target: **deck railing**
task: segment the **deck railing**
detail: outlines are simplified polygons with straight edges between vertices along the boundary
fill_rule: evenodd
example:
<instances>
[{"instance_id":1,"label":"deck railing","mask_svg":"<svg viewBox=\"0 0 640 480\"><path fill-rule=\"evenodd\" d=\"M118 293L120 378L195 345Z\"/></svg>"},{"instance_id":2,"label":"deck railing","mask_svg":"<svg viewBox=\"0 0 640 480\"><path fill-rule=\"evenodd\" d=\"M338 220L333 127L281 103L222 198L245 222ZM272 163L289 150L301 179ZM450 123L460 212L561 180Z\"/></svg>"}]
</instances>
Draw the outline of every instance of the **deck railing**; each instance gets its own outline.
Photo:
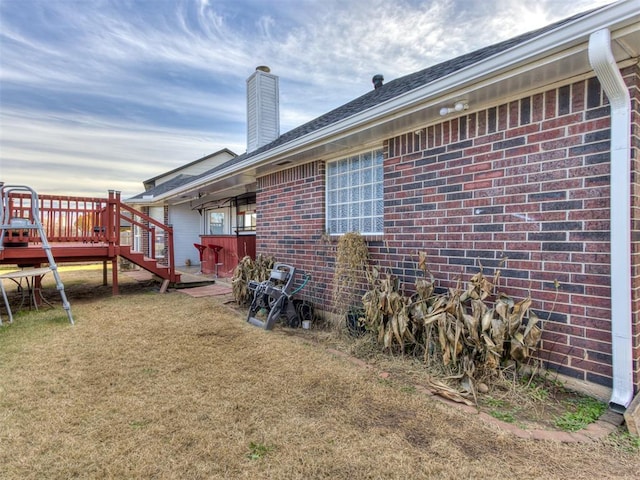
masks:
<instances>
[{"instance_id":1,"label":"deck railing","mask_svg":"<svg viewBox=\"0 0 640 480\"><path fill-rule=\"evenodd\" d=\"M159 221L139 211L120 201L120 196L119 192L109 191L109 204L112 205L116 212L113 217L120 219L121 224L129 224L133 230L140 232L139 235L135 235L130 239L130 243L132 250L142 252L145 256L157 260L160 264L172 267L175 265L174 260L174 238L172 226L166 225Z\"/></svg>"},{"instance_id":2,"label":"deck railing","mask_svg":"<svg viewBox=\"0 0 640 480\"><path fill-rule=\"evenodd\" d=\"M98 234L104 224L104 213L108 200L99 198L38 195L40 218L49 242L88 242L97 240ZM30 194L13 194L9 196L10 204L10 219L27 219L34 221L31 217L32 207ZM7 236L6 243L17 242L27 242L36 243L40 241L38 232L34 229L22 231L18 229Z\"/></svg>"}]
</instances>

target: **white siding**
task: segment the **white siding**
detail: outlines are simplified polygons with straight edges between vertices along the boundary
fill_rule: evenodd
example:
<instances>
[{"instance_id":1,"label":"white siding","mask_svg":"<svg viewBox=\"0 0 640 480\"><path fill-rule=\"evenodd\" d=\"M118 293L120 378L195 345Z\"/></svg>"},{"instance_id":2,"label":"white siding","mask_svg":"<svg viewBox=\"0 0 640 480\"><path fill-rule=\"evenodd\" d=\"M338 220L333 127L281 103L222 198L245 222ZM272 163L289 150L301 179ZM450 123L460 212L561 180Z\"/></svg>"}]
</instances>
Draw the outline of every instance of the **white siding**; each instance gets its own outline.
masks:
<instances>
[{"instance_id":1,"label":"white siding","mask_svg":"<svg viewBox=\"0 0 640 480\"><path fill-rule=\"evenodd\" d=\"M169 223L173 225L174 236L175 262L176 266L181 266L185 265L185 260L190 259L193 265L199 265L199 254L193 244L201 242L199 236L202 222L202 218L197 211L194 211L185 205L170 206L169 217Z\"/></svg>"}]
</instances>

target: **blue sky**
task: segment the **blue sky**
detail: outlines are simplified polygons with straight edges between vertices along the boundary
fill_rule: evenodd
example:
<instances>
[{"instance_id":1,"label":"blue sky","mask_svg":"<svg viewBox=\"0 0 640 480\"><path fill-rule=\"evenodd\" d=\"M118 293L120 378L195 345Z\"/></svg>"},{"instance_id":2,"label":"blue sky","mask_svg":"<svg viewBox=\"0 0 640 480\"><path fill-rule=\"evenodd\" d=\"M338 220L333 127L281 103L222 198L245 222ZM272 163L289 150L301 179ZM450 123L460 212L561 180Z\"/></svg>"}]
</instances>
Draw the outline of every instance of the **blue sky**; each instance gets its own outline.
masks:
<instances>
[{"instance_id":1,"label":"blue sky","mask_svg":"<svg viewBox=\"0 0 640 480\"><path fill-rule=\"evenodd\" d=\"M612 1L608 0L291 0L0 0L0 182L29 185L41 193L105 197L109 189L121 191L124 198L143 191L142 181L226 147L239 154L246 150L245 81L258 65L268 65L280 79L280 117L282 133L369 91L373 74L382 73L386 81Z\"/></svg>"}]
</instances>

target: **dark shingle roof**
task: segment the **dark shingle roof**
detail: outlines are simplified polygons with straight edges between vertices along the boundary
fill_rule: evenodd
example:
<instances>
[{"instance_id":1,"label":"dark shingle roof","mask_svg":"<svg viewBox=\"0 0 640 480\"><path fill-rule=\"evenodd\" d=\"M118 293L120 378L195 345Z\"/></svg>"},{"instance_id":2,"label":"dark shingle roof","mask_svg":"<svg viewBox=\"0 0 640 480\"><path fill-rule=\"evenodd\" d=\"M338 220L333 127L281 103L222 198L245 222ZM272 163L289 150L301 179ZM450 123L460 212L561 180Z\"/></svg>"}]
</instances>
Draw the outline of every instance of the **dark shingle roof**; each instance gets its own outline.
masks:
<instances>
[{"instance_id":1,"label":"dark shingle roof","mask_svg":"<svg viewBox=\"0 0 640 480\"><path fill-rule=\"evenodd\" d=\"M146 191L129 198L129 200L137 199L141 199L152 194L153 198L175 189L183 185L185 185L191 182L200 176L188 175L184 174L180 174L175 177L157 186Z\"/></svg>"}]
</instances>

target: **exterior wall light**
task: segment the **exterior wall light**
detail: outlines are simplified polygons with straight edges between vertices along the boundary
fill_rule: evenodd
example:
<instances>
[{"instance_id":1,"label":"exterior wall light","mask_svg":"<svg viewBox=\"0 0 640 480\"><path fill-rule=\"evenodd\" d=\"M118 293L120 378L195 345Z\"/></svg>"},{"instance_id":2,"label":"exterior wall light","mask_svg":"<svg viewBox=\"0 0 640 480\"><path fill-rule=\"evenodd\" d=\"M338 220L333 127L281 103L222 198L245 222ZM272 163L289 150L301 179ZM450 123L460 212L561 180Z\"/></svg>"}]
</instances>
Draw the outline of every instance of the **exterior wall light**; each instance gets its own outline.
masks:
<instances>
[{"instance_id":1,"label":"exterior wall light","mask_svg":"<svg viewBox=\"0 0 640 480\"><path fill-rule=\"evenodd\" d=\"M462 101L459 101L455 103L453 107L442 107L440 110L440 114L441 116L445 116L451 113L455 113L463 111L469 109L468 104L467 104Z\"/></svg>"}]
</instances>

